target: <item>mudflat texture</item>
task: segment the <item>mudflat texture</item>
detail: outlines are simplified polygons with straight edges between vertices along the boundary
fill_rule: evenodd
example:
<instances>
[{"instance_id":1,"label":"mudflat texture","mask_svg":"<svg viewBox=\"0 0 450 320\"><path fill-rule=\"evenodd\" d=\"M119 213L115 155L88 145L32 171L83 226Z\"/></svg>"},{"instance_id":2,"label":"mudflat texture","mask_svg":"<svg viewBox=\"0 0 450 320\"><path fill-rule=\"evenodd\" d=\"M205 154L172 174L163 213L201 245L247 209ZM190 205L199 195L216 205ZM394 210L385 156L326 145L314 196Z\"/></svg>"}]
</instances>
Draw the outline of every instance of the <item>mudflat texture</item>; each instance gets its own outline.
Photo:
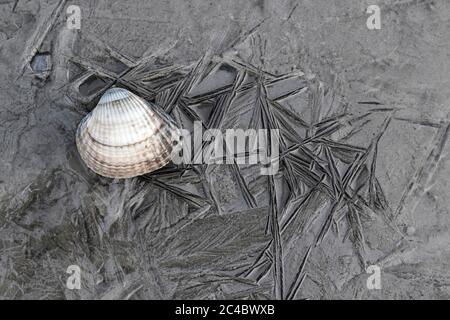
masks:
<instances>
[{"instance_id":1,"label":"mudflat texture","mask_svg":"<svg viewBox=\"0 0 450 320\"><path fill-rule=\"evenodd\" d=\"M311 0L307 1L195 1L114 1L0 0L0 299L450 299L450 284L449 140L450 83L450 3L444 0L344 1ZM280 163L279 173L271 176L261 175L260 165L172 165L142 177L122 180L103 178L90 171L80 159L74 142L77 125L95 106L104 90L114 85L123 87L162 107L181 127L191 130L194 121L202 121L206 128L280 129ZM381 30L368 30L366 8L373 3L381 8ZM370 290L366 285L368 265L381 267L381 289ZM67 288L67 268L73 264L81 268L81 290ZM68 6L77 4L81 10L81 29L67 28Z\"/></svg>"}]
</instances>

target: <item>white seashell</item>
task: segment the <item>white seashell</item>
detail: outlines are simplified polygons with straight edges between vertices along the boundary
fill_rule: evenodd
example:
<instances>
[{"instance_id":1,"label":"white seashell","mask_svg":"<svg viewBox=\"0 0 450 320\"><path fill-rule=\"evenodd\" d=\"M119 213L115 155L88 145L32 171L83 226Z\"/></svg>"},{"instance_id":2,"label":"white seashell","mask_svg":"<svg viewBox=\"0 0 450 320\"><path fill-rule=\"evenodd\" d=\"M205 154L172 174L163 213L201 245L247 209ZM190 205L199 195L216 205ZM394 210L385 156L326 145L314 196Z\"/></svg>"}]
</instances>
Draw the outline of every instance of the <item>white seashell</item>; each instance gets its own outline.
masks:
<instances>
[{"instance_id":1,"label":"white seashell","mask_svg":"<svg viewBox=\"0 0 450 320\"><path fill-rule=\"evenodd\" d=\"M76 144L81 157L88 167L98 174L106 177L117 178L128 178L138 176L158 169L164 166L170 161L171 153L175 145L180 144L180 131L176 126L173 120L157 106L148 102L125 89L119 88L113 88L106 91L93 111L86 116L79 124L76 136Z\"/></svg>"}]
</instances>

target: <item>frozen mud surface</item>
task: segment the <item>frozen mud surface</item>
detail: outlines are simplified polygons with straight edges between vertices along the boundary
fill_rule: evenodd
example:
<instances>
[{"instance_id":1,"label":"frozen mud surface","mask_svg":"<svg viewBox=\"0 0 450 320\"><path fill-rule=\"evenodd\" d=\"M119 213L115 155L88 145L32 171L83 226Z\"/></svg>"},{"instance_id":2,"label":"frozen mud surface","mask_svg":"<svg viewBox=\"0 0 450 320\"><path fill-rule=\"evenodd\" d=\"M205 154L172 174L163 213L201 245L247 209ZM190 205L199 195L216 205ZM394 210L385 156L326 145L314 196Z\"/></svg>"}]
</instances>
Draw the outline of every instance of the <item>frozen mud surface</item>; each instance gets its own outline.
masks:
<instances>
[{"instance_id":1,"label":"frozen mud surface","mask_svg":"<svg viewBox=\"0 0 450 320\"><path fill-rule=\"evenodd\" d=\"M0 298L5 299L392 299L450 299L449 126L450 80L450 3L444 0L376 1L381 9L381 30L368 30L366 25L368 1L263 1L118 1L0 0ZM116 180L99 177L84 166L77 153L74 138L78 122L93 108L102 92L113 85L122 86L163 107L183 128L192 129L193 121L200 120L209 128L280 128L283 158L276 176L262 176L258 165L204 165L170 166L141 178ZM370 291L366 285L368 265L380 266L382 289ZM66 285L68 266L77 265L81 268L81 290L69 290ZM81 28L77 30L67 28L67 7L74 4L81 8Z\"/></svg>"}]
</instances>

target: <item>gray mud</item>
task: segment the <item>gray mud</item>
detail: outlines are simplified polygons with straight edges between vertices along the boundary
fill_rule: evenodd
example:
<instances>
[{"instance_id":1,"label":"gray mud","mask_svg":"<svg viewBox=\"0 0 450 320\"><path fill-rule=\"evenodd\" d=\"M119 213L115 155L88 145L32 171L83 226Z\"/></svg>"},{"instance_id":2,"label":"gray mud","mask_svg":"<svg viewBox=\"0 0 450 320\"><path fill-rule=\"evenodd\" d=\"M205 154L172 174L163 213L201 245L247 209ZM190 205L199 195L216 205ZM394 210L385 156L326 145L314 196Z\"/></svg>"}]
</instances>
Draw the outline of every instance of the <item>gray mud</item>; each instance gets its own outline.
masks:
<instances>
[{"instance_id":1,"label":"gray mud","mask_svg":"<svg viewBox=\"0 0 450 320\"><path fill-rule=\"evenodd\" d=\"M366 25L368 1L198 1L60 1L0 0L0 298L7 299L450 299L449 127L450 80L450 5L448 1L380 1L382 29L369 31ZM289 150L275 176L261 176L259 165L199 165L171 166L143 177L125 180L103 179L87 169L78 156L74 139L78 123L95 105L102 93L113 85L122 86L161 106L183 127L191 130L194 119L211 128L280 128L284 151ZM81 30L67 29L66 8L72 4L81 6ZM381 290L368 290L366 267L373 264L381 267ZM70 290L66 285L68 266L77 265L81 268L81 290Z\"/></svg>"}]
</instances>

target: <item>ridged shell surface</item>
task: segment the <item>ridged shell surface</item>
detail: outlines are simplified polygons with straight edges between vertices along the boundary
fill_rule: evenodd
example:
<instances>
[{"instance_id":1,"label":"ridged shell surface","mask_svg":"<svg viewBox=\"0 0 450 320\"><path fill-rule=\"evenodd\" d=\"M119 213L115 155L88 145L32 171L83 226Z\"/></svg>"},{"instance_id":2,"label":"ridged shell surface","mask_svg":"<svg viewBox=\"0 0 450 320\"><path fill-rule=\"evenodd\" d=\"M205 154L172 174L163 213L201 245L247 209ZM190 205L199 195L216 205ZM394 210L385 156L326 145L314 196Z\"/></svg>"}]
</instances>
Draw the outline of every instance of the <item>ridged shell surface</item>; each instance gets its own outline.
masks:
<instances>
[{"instance_id":1,"label":"ridged shell surface","mask_svg":"<svg viewBox=\"0 0 450 320\"><path fill-rule=\"evenodd\" d=\"M180 132L171 118L161 109L157 106L148 102L127 90L120 88L112 88L105 92L98 104L79 124L76 136L76 144L81 157L88 167L98 174L106 177L117 178L128 178L141 175L158 169L168 164L174 145L179 144Z\"/></svg>"}]
</instances>

